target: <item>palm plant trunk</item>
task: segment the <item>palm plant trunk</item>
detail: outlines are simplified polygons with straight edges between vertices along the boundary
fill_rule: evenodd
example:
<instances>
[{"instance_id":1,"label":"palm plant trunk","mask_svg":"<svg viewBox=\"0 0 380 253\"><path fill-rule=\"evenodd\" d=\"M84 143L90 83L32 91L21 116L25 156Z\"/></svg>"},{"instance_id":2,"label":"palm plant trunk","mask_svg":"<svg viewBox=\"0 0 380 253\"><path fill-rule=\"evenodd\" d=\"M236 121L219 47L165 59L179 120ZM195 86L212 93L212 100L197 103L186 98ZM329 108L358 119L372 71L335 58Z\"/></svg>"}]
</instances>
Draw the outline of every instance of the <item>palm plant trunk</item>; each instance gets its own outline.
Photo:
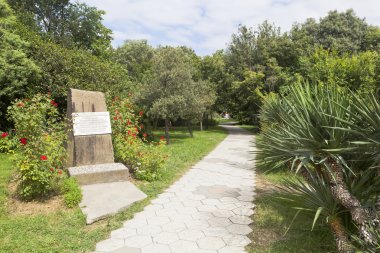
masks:
<instances>
[{"instance_id":1,"label":"palm plant trunk","mask_svg":"<svg viewBox=\"0 0 380 253\"><path fill-rule=\"evenodd\" d=\"M343 253L350 253L354 252L354 248L350 242L347 234L344 227L341 222L340 218L336 217L337 218L332 219L329 224L333 232L334 237L338 251L338 252Z\"/></svg>"},{"instance_id":2,"label":"palm plant trunk","mask_svg":"<svg viewBox=\"0 0 380 253\"><path fill-rule=\"evenodd\" d=\"M346 184L344 181L344 177L341 166L337 163L335 159L330 156L327 160L328 167L329 166L332 172L332 176L330 179L330 187L334 198L346 208L350 212L352 219L357 225L360 233L362 237L365 241L371 241L371 235L367 229L367 225L370 221L369 212L363 207L358 199L350 193Z\"/></svg>"}]
</instances>

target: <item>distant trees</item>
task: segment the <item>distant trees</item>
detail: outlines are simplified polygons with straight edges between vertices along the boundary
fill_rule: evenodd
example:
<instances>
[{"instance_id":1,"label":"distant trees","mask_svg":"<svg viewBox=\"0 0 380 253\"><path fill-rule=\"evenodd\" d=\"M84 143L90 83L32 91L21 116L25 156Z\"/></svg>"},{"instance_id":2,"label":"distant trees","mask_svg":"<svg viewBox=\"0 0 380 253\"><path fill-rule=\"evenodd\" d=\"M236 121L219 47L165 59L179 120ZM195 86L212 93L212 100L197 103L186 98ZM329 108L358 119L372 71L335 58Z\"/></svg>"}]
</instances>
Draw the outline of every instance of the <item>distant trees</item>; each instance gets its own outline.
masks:
<instances>
[{"instance_id":1,"label":"distant trees","mask_svg":"<svg viewBox=\"0 0 380 253\"><path fill-rule=\"evenodd\" d=\"M202 71L216 85L218 110L231 112L241 122L254 123L264 96L271 92L278 93L286 93L289 87L297 83L305 81L314 82L332 82L354 89L375 89L380 87L380 80L379 75L380 63L377 59L380 51L380 31L379 27L368 25L365 20L357 17L353 10L342 12L332 11L318 21L314 19L308 19L303 23L295 24L290 32L282 33L278 27L266 21L259 25L255 29L240 25L236 33L232 35L225 52L220 53L217 63L216 55L204 57ZM253 76L261 78L253 80ZM217 68L211 64L217 64ZM223 70L216 72L218 68Z\"/></svg>"},{"instance_id":2,"label":"distant trees","mask_svg":"<svg viewBox=\"0 0 380 253\"><path fill-rule=\"evenodd\" d=\"M193 78L194 69L193 60L183 48L163 47L157 49L152 60L152 79L143 85L140 99L140 103L147 107L149 117L156 119L165 119L165 133L167 144L170 143L169 129L171 120L175 120L181 118L187 120L189 128L190 135L192 135L191 123L195 120L201 121L204 112L214 103L215 97L213 90L209 83L204 81L195 81Z\"/></svg>"},{"instance_id":3,"label":"distant trees","mask_svg":"<svg viewBox=\"0 0 380 253\"><path fill-rule=\"evenodd\" d=\"M304 46L306 45L310 48L321 47L325 49L334 50L341 54L344 53L356 53L367 48L363 48L363 44L365 44L365 38L370 31L369 26L364 19L357 17L353 10L351 8L345 12L340 13L337 11L330 11L326 17L321 18L319 22L318 22L313 19L309 19L304 23L294 25L291 31L292 38L298 46Z\"/></svg>"}]
</instances>

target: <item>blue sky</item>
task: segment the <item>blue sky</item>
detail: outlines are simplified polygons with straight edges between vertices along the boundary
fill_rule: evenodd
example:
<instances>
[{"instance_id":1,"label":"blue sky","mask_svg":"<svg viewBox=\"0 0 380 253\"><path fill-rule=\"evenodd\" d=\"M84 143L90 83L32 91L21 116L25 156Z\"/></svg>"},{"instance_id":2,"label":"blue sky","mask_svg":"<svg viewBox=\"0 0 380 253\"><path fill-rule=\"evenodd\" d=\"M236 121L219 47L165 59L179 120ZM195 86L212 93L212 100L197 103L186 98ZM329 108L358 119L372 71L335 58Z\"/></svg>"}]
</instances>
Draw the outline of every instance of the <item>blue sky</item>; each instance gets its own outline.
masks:
<instances>
[{"instance_id":1,"label":"blue sky","mask_svg":"<svg viewBox=\"0 0 380 253\"><path fill-rule=\"evenodd\" d=\"M146 39L152 46L163 45L184 45L193 48L198 55L204 55L211 54L219 49L224 49L229 41L232 34L236 32L239 24L254 27L265 20L273 22L284 31L289 30L294 22L302 22L309 17L318 18L326 15L329 10L345 11L351 7L359 17L366 18L368 23L380 26L380 0L374 0L81 0L90 5L106 11L104 18L104 24L113 30L114 46L120 45L127 39Z\"/></svg>"}]
</instances>

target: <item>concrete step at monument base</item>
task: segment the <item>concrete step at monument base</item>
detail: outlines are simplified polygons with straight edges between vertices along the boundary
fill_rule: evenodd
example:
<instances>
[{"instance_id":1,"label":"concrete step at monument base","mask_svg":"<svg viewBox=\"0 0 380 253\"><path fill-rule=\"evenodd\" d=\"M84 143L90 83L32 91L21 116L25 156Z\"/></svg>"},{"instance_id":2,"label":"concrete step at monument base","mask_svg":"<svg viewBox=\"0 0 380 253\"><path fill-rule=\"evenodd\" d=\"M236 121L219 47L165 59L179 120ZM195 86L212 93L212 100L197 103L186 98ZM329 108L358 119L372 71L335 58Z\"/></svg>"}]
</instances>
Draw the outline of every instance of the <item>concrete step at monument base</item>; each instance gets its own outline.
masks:
<instances>
[{"instance_id":1,"label":"concrete step at monument base","mask_svg":"<svg viewBox=\"0 0 380 253\"><path fill-rule=\"evenodd\" d=\"M105 164L87 165L67 168L71 177L75 177L78 181L80 185L86 185L104 183L119 182L124 181L128 181L129 175L129 171L127 167L121 163L107 163Z\"/></svg>"}]
</instances>

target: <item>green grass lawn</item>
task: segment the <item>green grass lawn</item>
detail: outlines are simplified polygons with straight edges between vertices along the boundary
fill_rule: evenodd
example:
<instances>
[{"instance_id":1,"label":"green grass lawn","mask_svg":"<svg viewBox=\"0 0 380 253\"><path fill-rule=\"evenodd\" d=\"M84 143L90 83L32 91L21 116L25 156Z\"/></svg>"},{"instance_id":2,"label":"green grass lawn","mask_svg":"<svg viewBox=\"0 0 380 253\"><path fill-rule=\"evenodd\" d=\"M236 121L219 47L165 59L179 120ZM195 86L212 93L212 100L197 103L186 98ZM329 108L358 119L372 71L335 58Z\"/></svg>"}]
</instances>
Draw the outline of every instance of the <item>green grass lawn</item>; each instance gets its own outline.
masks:
<instances>
[{"instance_id":1,"label":"green grass lawn","mask_svg":"<svg viewBox=\"0 0 380 253\"><path fill-rule=\"evenodd\" d=\"M321 253L334 252L334 242L329 230L325 227L317 226L311 231L313 217L302 213L297 216L293 223L292 222L296 211L281 199L285 194L276 193L277 189L276 187L284 177L295 177L289 173L280 173L262 174L258 173L257 178L256 192L257 194L255 202L256 206L256 211L252 218L254 220L253 227L253 233L249 235L253 243L248 247L249 253Z\"/></svg>"},{"instance_id":2,"label":"green grass lawn","mask_svg":"<svg viewBox=\"0 0 380 253\"><path fill-rule=\"evenodd\" d=\"M7 196L7 187L10 176L14 170L10 155L6 155L0 154L0 244L0 252L8 253L39 252L43 253L52 252L88 252L94 249L96 243L108 237L111 230L121 227L123 221L127 219L132 218L134 213L141 210L158 194L173 183L177 179L193 164L199 160L208 153L219 143L224 139L227 134L226 131L220 128L210 128L210 130L201 132L196 130L194 133L195 138L190 138L185 130L180 129L171 131L172 145L165 147L169 157L166 163L166 169L161 180L152 183L142 182L136 182L137 186L147 194L148 198L131 206L128 210L112 217L88 226L85 224L85 218L78 207L72 210L63 208L59 211L55 211L47 214L25 215L17 215L7 212L5 205ZM162 134L161 132L155 132L158 136Z\"/></svg>"}]
</instances>

